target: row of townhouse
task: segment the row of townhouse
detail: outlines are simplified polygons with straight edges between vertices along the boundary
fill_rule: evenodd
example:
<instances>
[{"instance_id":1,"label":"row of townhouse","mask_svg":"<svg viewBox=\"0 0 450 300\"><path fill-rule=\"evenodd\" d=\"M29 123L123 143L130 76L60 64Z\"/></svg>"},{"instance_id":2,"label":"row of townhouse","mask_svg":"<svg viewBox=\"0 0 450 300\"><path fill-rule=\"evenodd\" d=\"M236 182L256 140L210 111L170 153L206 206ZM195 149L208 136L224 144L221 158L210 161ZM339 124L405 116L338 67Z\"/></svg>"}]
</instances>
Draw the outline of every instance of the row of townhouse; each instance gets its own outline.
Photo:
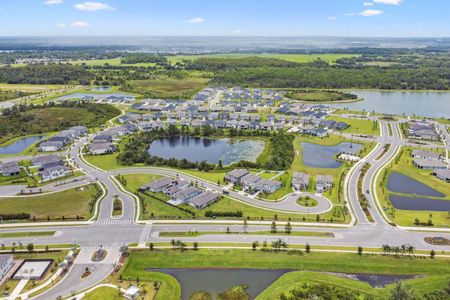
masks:
<instances>
[{"instance_id":1,"label":"row of townhouse","mask_svg":"<svg viewBox=\"0 0 450 300\"><path fill-rule=\"evenodd\" d=\"M89 130L84 126L75 126L65 130L64 130L44 141L39 144L39 150L42 152L53 152L62 150L64 147L74 140L78 138L87 134Z\"/></svg>"},{"instance_id":2,"label":"row of townhouse","mask_svg":"<svg viewBox=\"0 0 450 300\"><path fill-rule=\"evenodd\" d=\"M408 138L437 141L441 138L440 137L437 131L435 126L431 123L427 121L412 121L409 125L408 134Z\"/></svg>"},{"instance_id":3,"label":"row of townhouse","mask_svg":"<svg viewBox=\"0 0 450 300\"><path fill-rule=\"evenodd\" d=\"M164 177L165 178L158 179L140 187L139 190L142 192L149 191L157 193L160 192L171 198L169 202L170 204L175 205L188 204L198 209L202 209L218 200L220 198L220 194L209 191L204 191L201 189L191 185L189 181L184 180L177 178L176 179Z\"/></svg>"},{"instance_id":4,"label":"row of townhouse","mask_svg":"<svg viewBox=\"0 0 450 300\"><path fill-rule=\"evenodd\" d=\"M117 146L112 142L119 140L123 136L131 134L137 130L136 126L129 124L110 128L103 131L96 135L88 146L88 152L93 155L98 155L112 153L117 151Z\"/></svg>"},{"instance_id":5,"label":"row of townhouse","mask_svg":"<svg viewBox=\"0 0 450 300\"><path fill-rule=\"evenodd\" d=\"M292 181L292 185L294 189L299 190L305 190L309 189L310 185L310 175L305 173L299 172L294 172ZM330 175L318 175L317 174L315 184L316 182L316 192L318 193L322 193L328 190L331 190L333 186L333 177Z\"/></svg>"},{"instance_id":6,"label":"row of townhouse","mask_svg":"<svg viewBox=\"0 0 450 300\"><path fill-rule=\"evenodd\" d=\"M241 185L245 190L252 191L260 191L269 194L274 192L282 186L281 182L273 180L264 179L259 176L252 173L245 169L235 169L225 174L225 181L226 181L235 185Z\"/></svg>"},{"instance_id":7,"label":"row of townhouse","mask_svg":"<svg viewBox=\"0 0 450 300\"><path fill-rule=\"evenodd\" d=\"M432 175L446 182L450 182L450 171L445 160L444 156L438 153L426 150L416 150L411 151L411 155L413 159L413 165L419 169L423 169L432 170Z\"/></svg>"},{"instance_id":8,"label":"row of townhouse","mask_svg":"<svg viewBox=\"0 0 450 300\"><path fill-rule=\"evenodd\" d=\"M36 168L40 177L40 182L46 182L52 180L59 179L67 176L73 173L71 169L65 165L64 160L60 156L56 155L47 155L43 156L39 156L35 157L31 160L31 168Z\"/></svg>"}]
</instances>

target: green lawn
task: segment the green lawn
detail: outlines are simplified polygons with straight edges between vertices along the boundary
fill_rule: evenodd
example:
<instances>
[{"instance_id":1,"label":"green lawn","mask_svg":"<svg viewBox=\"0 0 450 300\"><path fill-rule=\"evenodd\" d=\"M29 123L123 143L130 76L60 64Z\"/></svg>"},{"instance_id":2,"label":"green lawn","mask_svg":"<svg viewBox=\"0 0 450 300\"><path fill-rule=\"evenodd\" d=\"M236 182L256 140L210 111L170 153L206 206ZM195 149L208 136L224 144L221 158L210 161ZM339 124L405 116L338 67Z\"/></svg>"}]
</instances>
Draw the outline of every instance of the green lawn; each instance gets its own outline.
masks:
<instances>
[{"instance_id":1,"label":"green lawn","mask_svg":"<svg viewBox=\"0 0 450 300\"><path fill-rule=\"evenodd\" d=\"M434 226L440 227L448 227L450 224L448 212L428 211L399 210L397 209L393 210L392 204L390 203L389 198L390 193L386 186L390 173L395 171L412 178L433 188L446 195L445 200L450 201L450 184L447 184L443 181L431 175L431 170L422 170L414 167L412 164L413 159L410 154L413 149L409 147L403 147L398 158L388 167L387 172L383 170L379 177L379 181L377 185L377 194L382 207L388 207L386 214L393 222L403 226L414 226L414 221L416 218L423 222L427 222L431 215L431 217Z\"/></svg>"},{"instance_id":2,"label":"green lawn","mask_svg":"<svg viewBox=\"0 0 450 300\"><path fill-rule=\"evenodd\" d=\"M55 231L42 231L38 232L9 232L1 233L0 231L0 238L4 238L23 237L29 237L48 236L53 236L55 233Z\"/></svg>"},{"instance_id":3,"label":"green lawn","mask_svg":"<svg viewBox=\"0 0 450 300\"><path fill-rule=\"evenodd\" d=\"M278 299L281 294L289 295L292 290L297 288L303 283L310 283L321 284L347 290L354 294L364 295L364 300L367 297L375 297L378 299L387 299L389 295L389 291L394 287L394 284L390 284L385 288L374 288L365 282L352 280L322 273L306 271L288 272L282 276L259 295L256 299L259 300L265 300ZM420 295L438 290L444 289L449 280L448 276L442 275L444 276L431 276L424 278L406 280L403 282L413 287L414 292Z\"/></svg>"},{"instance_id":4,"label":"green lawn","mask_svg":"<svg viewBox=\"0 0 450 300\"><path fill-rule=\"evenodd\" d=\"M38 220L47 220L48 216L51 219L60 219L64 216L65 219L71 219L77 216L80 218L88 219L92 216L92 212L90 212L90 202L92 201L96 191L95 187L92 184L83 190L73 189L55 193L43 194L38 196L26 197L4 197L0 198L0 212L4 214L29 213L33 219L34 216Z\"/></svg>"},{"instance_id":5,"label":"green lawn","mask_svg":"<svg viewBox=\"0 0 450 300\"><path fill-rule=\"evenodd\" d=\"M119 295L119 293L117 289L109 287L100 287L89 293L81 299L86 300L96 300L100 299L105 300L123 300L124 298L123 296Z\"/></svg>"},{"instance_id":6,"label":"green lawn","mask_svg":"<svg viewBox=\"0 0 450 300\"><path fill-rule=\"evenodd\" d=\"M423 293L446 288L450 277L450 259L434 258L436 259L402 256L396 257L390 256L374 255L350 253L327 253L313 252L300 255L291 255L286 252L267 252L235 249L231 250L212 250L202 249L197 251L190 250L182 252L170 250L131 252L127 263L122 272L123 278L134 278L138 276L142 280L155 280L151 273L145 272L144 268L245 268L268 269L285 269L302 270L302 272L287 273L260 295L258 299L276 299L280 292L286 292L298 282L303 281L322 282L348 288L376 296L385 295L385 290L371 288L365 283L317 273L317 271L330 272L399 275L428 275L422 278L407 280L419 293Z\"/></svg>"},{"instance_id":7,"label":"green lawn","mask_svg":"<svg viewBox=\"0 0 450 300\"><path fill-rule=\"evenodd\" d=\"M251 235L265 235L288 236L301 236L322 237L334 237L334 233L324 232L313 232L297 231L293 231L289 234L284 232L284 227L280 227L277 232L273 233L269 231L249 231L248 234ZM192 237L211 234L243 234L243 231L237 232L231 232L229 233L220 231L218 232L160 232L158 236L165 237Z\"/></svg>"},{"instance_id":8,"label":"green lawn","mask_svg":"<svg viewBox=\"0 0 450 300\"><path fill-rule=\"evenodd\" d=\"M370 120L364 119L349 118L345 118L333 116L330 116L326 118L329 120L333 120L339 122L344 122L348 124L349 126L348 128L342 131L342 132L347 133L364 134L365 135L378 136L380 133L379 129L378 122L374 122Z\"/></svg>"}]
</instances>

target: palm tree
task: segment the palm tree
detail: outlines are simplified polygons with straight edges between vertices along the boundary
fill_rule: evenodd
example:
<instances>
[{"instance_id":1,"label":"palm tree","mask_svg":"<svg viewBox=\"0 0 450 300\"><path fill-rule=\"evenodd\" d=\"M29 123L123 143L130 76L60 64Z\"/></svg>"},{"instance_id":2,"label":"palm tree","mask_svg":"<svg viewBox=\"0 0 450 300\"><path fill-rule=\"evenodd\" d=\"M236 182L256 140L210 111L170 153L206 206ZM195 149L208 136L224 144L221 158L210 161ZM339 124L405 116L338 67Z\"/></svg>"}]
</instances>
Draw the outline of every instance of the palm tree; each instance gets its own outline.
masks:
<instances>
[{"instance_id":1,"label":"palm tree","mask_svg":"<svg viewBox=\"0 0 450 300\"><path fill-rule=\"evenodd\" d=\"M411 255L412 254L413 254L415 250L415 247L411 245L408 245L407 250L409 254L410 257Z\"/></svg>"}]
</instances>

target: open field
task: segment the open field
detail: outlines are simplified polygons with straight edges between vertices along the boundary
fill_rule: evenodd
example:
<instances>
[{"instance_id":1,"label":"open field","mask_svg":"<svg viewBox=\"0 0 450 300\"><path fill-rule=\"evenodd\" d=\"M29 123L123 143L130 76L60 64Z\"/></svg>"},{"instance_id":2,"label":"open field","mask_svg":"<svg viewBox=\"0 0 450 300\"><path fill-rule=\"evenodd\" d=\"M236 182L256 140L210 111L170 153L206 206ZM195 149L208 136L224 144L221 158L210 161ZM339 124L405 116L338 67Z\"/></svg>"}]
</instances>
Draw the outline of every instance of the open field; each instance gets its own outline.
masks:
<instances>
[{"instance_id":1,"label":"open field","mask_svg":"<svg viewBox=\"0 0 450 300\"><path fill-rule=\"evenodd\" d=\"M122 58L113 58L111 59L105 59L85 60L79 60L67 61L71 64L76 65L97 66L102 66L106 65L115 66L146 67L153 67L157 65L154 63L144 63L128 64L124 64L121 62Z\"/></svg>"},{"instance_id":2,"label":"open field","mask_svg":"<svg viewBox=\"0 0 450 300\"><path fill-rule=\"evenodd\" d=\"M365 119L349 118L345 118L334 116L330 116L326 118L328 119L326 120L333 120L337 122L344 122L346 123L350 126L341 132L345 133L351 133L369 135L373 136L377 136L380 134L378 122L374 122L370 120Z\"/></svg>"},{"instance_id":3,"label":"open field","mask_svg":"<svg viewBox=\"0 0 450 300\"><path fill-rule=\"evenodd\" d=\"M174 64L183 62L183 60L194 60L200 58L237 58L252 57L275 58L297 63L306 63L314 61L318 59L324 60L331 64L335 63L337 59L341 58L352 57L356 57L360 55L348 54L288 54L264 53L266 54L249 53L245 54L241 53L232 53L230 54L222 54L200 55L184 55L168 56L169 63Z\"/></svg>"},{"instance_id":4,"label":"open field","mask_svg":"<svg viewBox=\"0 0 450 300\"><path fill-rule=\"evenodd\" d=\"M66 219L80 217L78 218L89 219L92 214L90 211L90 202L92 201L96 191L95 187L91 185L83 190L72 189L56 193L44 194L36 196L7 198L0 198L0 212L4 214L29 213L32 219L34 216L37 220L60 219L63 217Z\"/></svg>"},{"instance_id":5,"label":"open field","mask_svg":"<svg viewBox=\"0 0 450 300\"><path fill-rule=\"evenodd\" d=\"M44 85L24 84L14 84L0 83L0 90L12 90L25 92L30 93L35 93L44 92L52 90L60 89L64 87L63 85Z\"/></svg>"},{"instance_id":6,"label":"open field","mask_svg":"<svg viewBox=\"0 0 450 300\"><path fill-rule=\"evenodd\" d=\"M446 195L445 199L450 202L450 185L439 179L431 175L431 170L424 170L416 168L412 165L412 158L410 154L413 149L409 148L403 148L398 159L394 161L390 168L386 169L380 174L377 189L378 197L382 207L387 207L386 214L393 222L403 226L413 226L416 218L423 222L427 222L430 217L435 227L447 227L450 223L448 212L428 211L404 210L393 209L392 205L389 200L389 194L391 194L386 187L387 181L391 172L395 171L412 178L431 187L436 190Z\"/></svg>"},{"instance_id":7,"label":"open field","mask_svg":"<svg viewBox=\"0 0 450 300\"><path fill-rule=\"evenodd\" d=\"M189 77L182 79L177 79L169 77L158 77L158 78L146 80L139 80L129 81L125 90L128 91L142 94L146 97L168 99L189 99L197 92L208 85L207 84L208 79Z\"/></svg>"}]
</instances>

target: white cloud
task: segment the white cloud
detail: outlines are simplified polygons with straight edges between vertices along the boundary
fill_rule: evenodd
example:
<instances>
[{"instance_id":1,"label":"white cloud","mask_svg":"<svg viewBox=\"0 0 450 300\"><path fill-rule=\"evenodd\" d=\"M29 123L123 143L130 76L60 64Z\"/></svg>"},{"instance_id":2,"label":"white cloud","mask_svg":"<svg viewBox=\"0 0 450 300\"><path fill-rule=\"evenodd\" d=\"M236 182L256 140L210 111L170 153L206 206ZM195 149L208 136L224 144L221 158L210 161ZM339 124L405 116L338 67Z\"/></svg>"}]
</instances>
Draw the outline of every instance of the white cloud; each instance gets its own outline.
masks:
<instances>
[{"instance_id":1,"label":"white cloud","mask_svg":"<svg viewBox=\"0 0 450 300\"><path fill-rule=\"evenodd\" d=\"M68 26L64 23L58 23L57 22L56 27L61 28L65 28Z\"/></svg>"},{"instance_id":2,"label":"white cloud","mask_svg":"<svg viewBox=\"0 0 450 300\"><path fill-rule=\"evenodd\" d=\"M54 5L63 3L63 0L47 0L43 2L45 3L43 4L50 5Z\"/></svg>"},{"instance_id":3,"label":"white cloud","mask_svg":"<svg viewBox=\"0 0 450 300\"><path fill-rule=\"evenodd\" d=\"M334 20L332 21L336 20L336 16L331 16L327 18L329 19L327 20Z\"/></svg>"},{"instance_id":4,"label":"white cloud","mask_svg":"<svg viewBox=\"0 0 450 300\"><path fill-rule=\"evenodd\" d=\"M368 9L366 10L365 10L359 13L359 15L366 17L368 17L382 14L385 12L381 10L376 10Z\"/></svg>"},{"instance_id":5,"label":"white cloud","mask_svg":"<svg viewBox=\"0 0 450 300\"><path fill-rule=\"evenodd\" d=\"M204 23L205 21L205 19L201 17L195 17L197 18L188 19L187 21L188 23L197 24Z\"/></svg>"},{"instance_id":6,"label":"white cloud","mask_svg":"<svg viewBox=\"0 0 450 300\"><path fill-rule=\"evenodd\" d=\"M73 27L80 28L84 28L90 26L90 24L86 22L82 21L76 21L70 24Z\"/></svg>"},{"instance_id":7,"label":"white cloud","mask_svg":"<svg viewBox=\"0 0 450 300\"><path fill-rule=\"evenodd\" d=\"M111 11L115 9L107 4L99 2L82 2L84 3L79 3L74 5L74 8L78 10L85 11L94 12L96 11L107 10Z\"/></svg>"},{"instance_id":8,"label":"white cloud","mask_svg":"<svg viewBox=\"0 0 450 300\"><path fill-rule=\"evenodd\" d=\"M242 34L243 32L244 31L240 29L236 29L231 32L233 34Z\"/></svg>"},{"instance_id":9,"label":"white cloud","mask_svg":"<svg viewBox=\"0 0 450 300\"><path fill-rule=\"evenodd\" d=\"M372 6L375 4L371 2L364 2L363 5L366 6Z\"/></svg>"},{"instance_id":10,"label":"white cloud","mask_svg":"<svg viewBox=\"0 0 450 300\"><path fill-rule=\"evenodd\" d=\"M399 5L401 4L403 0L373 0L374 3L378 3L392 5Z\"/></svg>"}]
</instances>

